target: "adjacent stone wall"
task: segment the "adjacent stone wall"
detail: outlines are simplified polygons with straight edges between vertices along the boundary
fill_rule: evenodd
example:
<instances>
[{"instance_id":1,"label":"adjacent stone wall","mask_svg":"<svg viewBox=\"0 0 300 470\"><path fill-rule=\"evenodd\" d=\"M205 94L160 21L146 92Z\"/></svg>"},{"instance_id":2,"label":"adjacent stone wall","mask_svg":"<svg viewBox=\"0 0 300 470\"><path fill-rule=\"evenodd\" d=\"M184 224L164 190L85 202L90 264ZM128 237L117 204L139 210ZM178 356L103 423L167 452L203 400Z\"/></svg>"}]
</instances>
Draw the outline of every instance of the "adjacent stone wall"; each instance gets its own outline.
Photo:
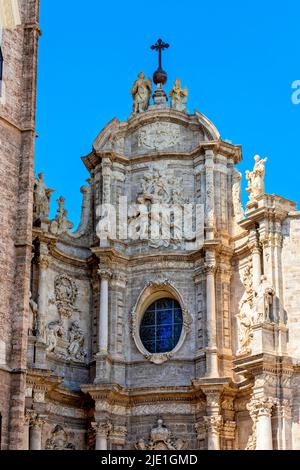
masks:
<instances>
[{"instance_id":1,"label":"adjacent stone wall","mask_svg":"<svg viewBox=\"0 0 300 470\"><path fill-rule=\"evenodd\" d=\"M289 328L288 343L288 351L291 356L298 360L300 359L299 343L300 339L300 315L299 311L300 287L300 212L291 217L287 218L283 225L283 239L282 262L283 275L284 293L284 308L286 321Z\"/></svg>"}]
</instances>

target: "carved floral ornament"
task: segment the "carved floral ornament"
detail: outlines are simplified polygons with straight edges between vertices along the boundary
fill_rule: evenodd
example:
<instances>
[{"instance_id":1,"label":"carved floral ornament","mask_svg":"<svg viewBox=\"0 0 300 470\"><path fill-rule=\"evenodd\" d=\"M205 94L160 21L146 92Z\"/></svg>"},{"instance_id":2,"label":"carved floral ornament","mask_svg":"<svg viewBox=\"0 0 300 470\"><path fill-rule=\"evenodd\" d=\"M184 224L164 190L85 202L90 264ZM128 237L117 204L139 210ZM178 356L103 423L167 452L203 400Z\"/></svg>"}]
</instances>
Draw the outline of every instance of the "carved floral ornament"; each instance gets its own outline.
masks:
<instances>
[{"instance_id":1,"label":"carved floral ornament","mask_svg":"<svg viewBox=\"0 0 300 470\"><path fill-rule=\"evenodd\" d=\"M131 312L131 332L137 348L146 359L155 364L161 364L171 359L179 350L182 346L187 336L191 329L192 319L185 304L181 295L174 285L167 279L157 279L147 282L147 283L139 296L136 303ZM167 296L178 301L182 309L183 323L182 331L179 341L176 346L172 351L164 353L158 353L152 354L147 351L142 342L140 336L140 324L145 311L153 302Z\"/></svg>"}]
</instances>

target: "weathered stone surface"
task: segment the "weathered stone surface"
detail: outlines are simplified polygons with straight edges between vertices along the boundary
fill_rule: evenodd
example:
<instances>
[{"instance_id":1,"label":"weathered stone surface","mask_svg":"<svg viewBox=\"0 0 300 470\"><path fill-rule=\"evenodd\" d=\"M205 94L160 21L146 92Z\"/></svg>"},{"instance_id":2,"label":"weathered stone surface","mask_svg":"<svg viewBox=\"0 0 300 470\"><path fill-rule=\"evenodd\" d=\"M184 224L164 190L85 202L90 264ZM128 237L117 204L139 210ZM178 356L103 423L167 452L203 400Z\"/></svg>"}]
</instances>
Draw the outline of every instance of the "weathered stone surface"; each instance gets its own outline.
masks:
<instances>
[{"instance_id":1,"label":"weathered stone surface","mask_svg":"<svg viewBox=\"0 0 300 470\"><path fill-rule=\"evenodd\" d=\"M124 122L114 119L98 134L91 153L83 161L90 173L89 185L82 188L83 198L81 224L73 234L62 197L56 221L48 221L48 197L40 207L33 222L34 186L33 162L34 150L36 54L38 34L38 0L21 0L20 4L21 26L3 32L2 49L6 64L0 113L0 185L1 189L0 272L0 410L2 417L2 448L66 449L121 448L190 449L300 449L300 366L298 311L300 288L300 216L292 202L278 196L264 194L263 182L264 168L248 174L250 199L245 215L241 202L241 176L235 165L241 161L241 148L223 141L215 127L202 113L190 114L166 107L147 106ZM116 235L100 242L96 234L103 213L97 209L100 204L117 204L121 196L136 205L128 217L140 225L138 204L167 203L181 207L188 202L202 205L201 246L193 247L187 235L178 243L175 235L178 225L171 217L173 238L154 243L142 238ZM181 307L183 324L178 342L172 351L150 353L141 345L140 322L149 305L162 298L174 298ZM146 225L139 231L146 233Z\"/></svg>"}]
</instances>

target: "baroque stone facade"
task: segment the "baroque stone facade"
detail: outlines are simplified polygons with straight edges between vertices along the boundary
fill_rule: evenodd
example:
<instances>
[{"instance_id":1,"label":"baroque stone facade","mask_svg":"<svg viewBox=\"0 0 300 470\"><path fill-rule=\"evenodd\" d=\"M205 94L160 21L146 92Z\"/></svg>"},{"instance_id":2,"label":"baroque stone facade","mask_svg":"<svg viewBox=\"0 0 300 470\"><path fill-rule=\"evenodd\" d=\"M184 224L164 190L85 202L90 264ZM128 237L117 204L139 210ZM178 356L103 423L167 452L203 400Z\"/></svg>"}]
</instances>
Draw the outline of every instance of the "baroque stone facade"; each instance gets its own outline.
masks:
<instances>
[{"instance_id":1,"label":"baroque stone facade","mask_svg":"<svg viewBox=\"0 0 300 470\"><path fill-rule=\"evenodd\" d=\"M149 105L147 93L141 102L136 96L145 79L141 76L133 91L136 106L132 115L123 123L114 118L98 135L83 162L90 174L88 185L81 188L83 199L80 227L72 233L63 196L57 200L59 207L55 220L49 220L49 206L53 190L47 188L43 174L34 180L33 169L35 72L38 32L38 0L19 1L22 24L13 30L5 29L2 38L3 55L10 48L25 82L12 80L13 65L6 65L6 105L1 107L0 130L1 168L3 195L0 208L4 226L1 232L0 361L0 410L2 417L1 448L62 450L99 449L215 449L300 449L300 367L298 295L300 291L300 215L294 203L279 196L264 194L264 173L273 161L256 157L253 171L247 173L249 200L245 212L241 202L241 176L237 166L242 158L241 147L223 141L214 125L202 113L188 114L185 106ZM176 301L182 322L179 338L172 349L149 351L141 337L141 325L146 311L162 298ZM171 236L167 239L160 236L146 237L149 227L160 230L161 221L151 218L151 204L170 204L178 210L191 203L198 204L203 221L197 234L186 233L180 238L180 227L175 216L168 219L171 223ZM105 226L108 204L118 207L120 197L130 204L126 218L129 231L115 230L99 241L99 229ZM16 96L24 96L22 110ZM117 220L125 215L118 212Z\"/></svg>"}]
</instances>

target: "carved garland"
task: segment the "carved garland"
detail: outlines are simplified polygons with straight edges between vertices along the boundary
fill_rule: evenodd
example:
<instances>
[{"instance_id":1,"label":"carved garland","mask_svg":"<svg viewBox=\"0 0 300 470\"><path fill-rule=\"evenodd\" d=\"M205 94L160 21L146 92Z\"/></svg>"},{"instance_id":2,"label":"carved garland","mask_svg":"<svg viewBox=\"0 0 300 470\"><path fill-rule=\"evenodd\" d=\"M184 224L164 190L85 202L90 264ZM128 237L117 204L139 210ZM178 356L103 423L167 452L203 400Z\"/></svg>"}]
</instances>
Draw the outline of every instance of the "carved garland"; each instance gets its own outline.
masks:
<instances>
[{"instance_id":1,"label":"carved garland","mask_svg":"<svg viewBox=\"0 0 300 470\"><path fill-rule=\"evenodd\" d=\"M137 347L146 359L155 364L159 365L171 359L178 351L184 343L186 337L191 330L192 319L185 304L181 295L169 279L162 280L156 279L148 282L147 283L139 296L136 303L131 312L130 324L131 326L131 333ZM139 328L142 317L145 311L152 302L161 298L165 294L170 295L179 302L182 310L183 320L183 326L181 336L177 345L171 352L151 354L145 348L140 338Z\"/></svg>"}]
</instances>

